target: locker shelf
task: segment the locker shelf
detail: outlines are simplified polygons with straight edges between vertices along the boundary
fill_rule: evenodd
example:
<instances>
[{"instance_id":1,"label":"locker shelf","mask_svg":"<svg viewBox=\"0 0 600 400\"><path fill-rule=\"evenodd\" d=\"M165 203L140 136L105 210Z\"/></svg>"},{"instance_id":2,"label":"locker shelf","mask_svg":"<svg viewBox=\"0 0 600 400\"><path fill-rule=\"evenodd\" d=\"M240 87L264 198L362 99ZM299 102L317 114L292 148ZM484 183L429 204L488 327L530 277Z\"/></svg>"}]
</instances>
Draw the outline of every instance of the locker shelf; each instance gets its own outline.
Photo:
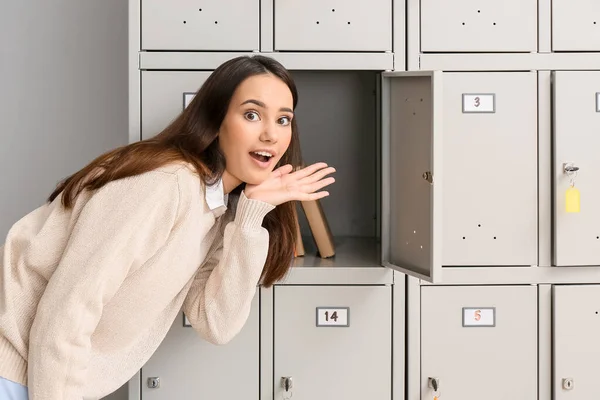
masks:
<instances>
[{"instance_id":1,"label":"locker shelf","mask_svg":"<svg viewBox=\"0 0 600 400\"><path fill-rule=\"evenodd\" d=\"M301 267L305 268L318 267L381 267L380 256L380 242L375 238L349 237L335 237L334 241L336 248L336 255L330 258L320 258L317 253L317 249L311 236L303 236L303 239L306 252L304 256L295 258L294 263L294 267Z\"/></svg>"}]
</instances>

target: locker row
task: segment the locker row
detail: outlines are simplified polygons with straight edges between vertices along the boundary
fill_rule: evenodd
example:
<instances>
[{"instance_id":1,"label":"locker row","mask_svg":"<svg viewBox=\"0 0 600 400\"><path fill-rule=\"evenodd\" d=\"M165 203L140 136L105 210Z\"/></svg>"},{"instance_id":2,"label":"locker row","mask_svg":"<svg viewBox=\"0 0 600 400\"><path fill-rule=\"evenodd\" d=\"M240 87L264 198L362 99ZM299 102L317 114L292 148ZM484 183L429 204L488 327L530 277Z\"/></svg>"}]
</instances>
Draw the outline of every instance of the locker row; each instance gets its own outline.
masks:
<instances>
[{"instance_id":1,"label":"locker row","mask_svg":"<svg viewBox=\"0 0 600 400\"><path fill-rule=\"evenodd\" d=\"M546 0L551 11L547 13L548 21L538 19L538 0L507 0L500 2L475 3L467 0L449 2L441 0L408 0L408 10L419 8L420 12L416 13L418 21L405 20L405 2L398 0L347 1L329 0L308 0L300 2L277 0L231 0L195 2L180 0L166 2L158 0L139 0L141 50L190 51L261 51L261 36L266 28L273 39L272 47L274 51L353 52L379 52L404 51L404 43L393 43L394 31L403 31L406 23L419 25L421 52L536 52L538 48L538 25L551 25L552 51L600 52L600 3L587 0Z\"/></svg>"},{"instance_id":2,"label":"locker row","mask_svg":"<svg viewBox=\"0 0 600 400\"><path fill-rule=\"evenodd\" d=\"M538 202L552 202L553 211L553 264L559 266L600 266L600 191L596 182L600 172L600 162L595 155L600 139L600 71L558 71L553 74L551 107L538 106L541 85L536 72L455 72L419 71L407 72L294 70L293 74L299 90L299 102L296 113L305 163L324 161L337 168L336 181L322 205L335 240L336 257L321 260L309 247L306 257L296 258L296 266L363 267L387 266L432 282L442 267L530 267L538 264ZM165 127L183 109L211 71L141 71L141 138L148 139ZM539 198L538 135L553 135L552 198ZM553 132L539 130L539 119L553 119ZM300 212L302 234L311 236L306 221Z\"/></svg>"},{"instance_id":3,"label":"locker row","mask_svg":"<svg viewBox=\"0 0 600 400\"><path fill-rule=\"evenodd\" d=\"M478 399L483 396L491 400L512 399L533 400L538 398L539 387L552 387L555 400L594 397L596 380L594 364L600 355L598 342L600 285L556 285L547 299L539 295L537 285L489 286L422 286L420 290L420 331L417 343L407 342L404 329L394 329L392 322L392 286L276 286L272 292L257 294L248 322L241 333L226 346L215 346L201 340L192 328L185 325L183 317L176 320L162 345L144 366L133 385L141 387L140 400L175 398L182 400L196 398L200 387L204 397L214 399L306 399L329 398L385 400L404 400L404 391L394 391L393 386L405 387L416 373L419 377L419 388L409 388L408 393L420 393L420 399L443 398ZM409 380L404 379L405 356L419 353L418 370L408 370ZM259 329L265 318L273 318L273 333ZM398 317L404 319L404 303L398 302ZM547 358L553 365L546 365L538 361ZM263 304L269 295L271 310ZM261 335L270 335L268 341L261 340ZM409 350L394 352L395 347Z\"/></svg>"}]
</instances>

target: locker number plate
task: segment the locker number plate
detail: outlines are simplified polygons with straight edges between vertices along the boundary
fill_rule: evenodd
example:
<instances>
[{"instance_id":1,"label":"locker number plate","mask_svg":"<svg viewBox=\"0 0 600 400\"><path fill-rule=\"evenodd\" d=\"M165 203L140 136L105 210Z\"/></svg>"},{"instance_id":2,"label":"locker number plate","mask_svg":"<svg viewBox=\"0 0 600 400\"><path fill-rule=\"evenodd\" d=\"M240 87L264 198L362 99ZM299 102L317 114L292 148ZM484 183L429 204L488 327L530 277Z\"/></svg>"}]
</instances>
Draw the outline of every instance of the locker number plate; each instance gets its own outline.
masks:
<instances>
[{"instance_id":1,"label":"locker number plate","mask_svg":"<svg viewBox=\"0 0 600 400\"><path fill-rule=\"evenodd\" d=\"M196 94L197 93L189 92L185 92L187 93L183 93L183 108L185 109L191 102L194 98Z\"/></svg>"},{"instance_id":2,"label":"locker number plate","mask_svg":"<svg viewBox=\"0 0 600 400\"><path fill-rule=\"evenodd\" d=\"M485 93L480 94L462 94L462 107L463 113L495 113L495 94Z\"/></svg>"},{"instance_id":3,"label":"locker number plate","mask_svg":"<svg viewBox=\"0 0 600 400\"><path fill-rule=\"evenodd\" d=\"M463 327L495 327L495 307L471 308L465 307L462 311L463 315L462 316L463 321L462 322Z\"/></svg>"},{"instance_id":4,"label":"locker number plate","mask_svg":"<svg viewBox=\"0 0 600 400\"><path fill-rule=\"evenodd\" d=\"M317 327L349 327L349 307L316 307L316 323Z\"/></svg>"},{"instance_id":5,"label":"locker number plate","mask_svg":"<svg viewBox=\"0 0 600 400\"><path fill-rule=\"evenodd\" d=\"M597 93L596 94L596 112L600 112L600 92L599 92Z\"/></svg>"}]
</instances>

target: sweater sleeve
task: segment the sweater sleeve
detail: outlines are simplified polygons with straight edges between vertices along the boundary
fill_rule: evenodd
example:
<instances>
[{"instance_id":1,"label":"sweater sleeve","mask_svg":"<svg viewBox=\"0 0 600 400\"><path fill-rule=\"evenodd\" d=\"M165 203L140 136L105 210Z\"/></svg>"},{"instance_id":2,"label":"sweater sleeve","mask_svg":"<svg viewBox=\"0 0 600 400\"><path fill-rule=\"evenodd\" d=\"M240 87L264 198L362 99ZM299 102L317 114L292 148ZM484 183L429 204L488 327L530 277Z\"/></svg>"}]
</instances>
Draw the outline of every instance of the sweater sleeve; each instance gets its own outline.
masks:
<instances>
[{"instance_id":1,"label":"sweater sleeve","mask_svg":"<svg viewBox=\"0 0 600 400\"><path fill-rule=\"evenodd\" d=\"M113 181L96 191L82 208L61 258L44 291L30 333L28 365L28 387L30 400L81 400L83 396L82 389L86 382L86 373L91 347L91 337L101 317L104 307L112 298L131 270L135 270L164 245L173 226L179 203L179 188L177 175L164 172L148 172L135 177Z\"/></svg>"},{"instance_id":2,"label":"sweater sleeve","mask_svg":"<svg viewBox=\"0 0 600 400\"><path fill-rule=\"evenodd\" d=\"M267 257L269 240L268 231L261 226L264 216L275 207L268 203L249 199L241 192L234 220L228 223L224 230L223 244L198 272L184 302L183 311L196 331L206 340L214 344L225 344L238 334L246 322L262 271Z\"/></svg>"}]
</instances>

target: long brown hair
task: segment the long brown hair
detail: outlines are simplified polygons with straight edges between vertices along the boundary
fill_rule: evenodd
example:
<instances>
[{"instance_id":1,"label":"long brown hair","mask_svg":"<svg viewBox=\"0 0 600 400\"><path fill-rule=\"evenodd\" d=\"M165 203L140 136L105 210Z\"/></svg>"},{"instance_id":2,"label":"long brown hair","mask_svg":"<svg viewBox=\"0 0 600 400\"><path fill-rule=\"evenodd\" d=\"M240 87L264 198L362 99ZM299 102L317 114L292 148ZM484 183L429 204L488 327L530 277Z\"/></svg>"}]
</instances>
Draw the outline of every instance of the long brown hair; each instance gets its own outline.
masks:
<instances>
[{"instance_id":1,"label":"long brown hair","mask_svg":"<svg viewBox=\"0 0 600 400\"><path fill-rule=\"evenodd\" d=\"M72 207L75 198L83 189L96 190L111 181L143 173L173 162L184 161L194 166L203 182L210 185L218 181L226 168L224 155L220 150L218 142L218 131L227 112L231 98L239 84L247 78L254 75L270 73L281 79L289 88L293 97L293 107L296 108L298 97L296 86L290 74L281 64L272 58L258 55L238 57L225 62L214 71L200 88L188 107L161 132L149 139L137 142L115 149L100 156L85 167L60 183L48 199L50 203L62 192L62 204L67 208ZM296 239L296 201L280 204L264 218L263 225L269 232L270 237L268 254L261 278L262 285L268 287L283 278L290 268L294 252ZM292 118L291 126L292 133L290 146L276 167L290 163L295 169L301 166L301 158L296 119ZM239 193L244 188L242 183L234 192Z\"/></svg>"}]
</instances>

